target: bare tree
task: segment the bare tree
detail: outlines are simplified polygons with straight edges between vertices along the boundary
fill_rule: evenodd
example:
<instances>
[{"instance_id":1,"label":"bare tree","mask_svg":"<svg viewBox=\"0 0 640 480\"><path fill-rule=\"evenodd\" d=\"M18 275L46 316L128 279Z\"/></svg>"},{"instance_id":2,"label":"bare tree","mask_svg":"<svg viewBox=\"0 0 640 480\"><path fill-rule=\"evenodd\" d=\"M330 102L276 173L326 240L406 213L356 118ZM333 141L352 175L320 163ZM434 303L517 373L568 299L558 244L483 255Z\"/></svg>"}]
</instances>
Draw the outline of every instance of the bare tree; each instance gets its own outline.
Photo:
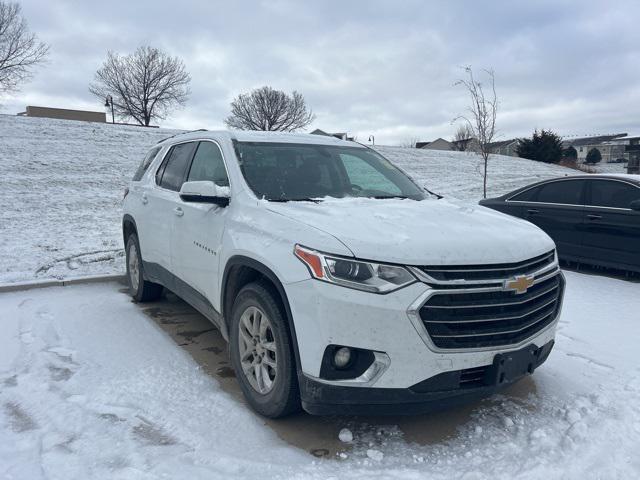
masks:
<instances>
[{"instance_id":1,"label":"bare tree","mask_svg":"<svg viewBox=\"0 0 640 480\"><path fill-rule=\"evenodd\" d=\"M141 46L133 54L122 56L112 52L108 52L107 58L102 67L95 73L95 81L89 86L89 91L103 101L110 96L116 114L121 117L130 117L140 124L148 126L153 119L164 119L174 109L185 105L190 93L189 84L191 79L182 60L153 47Z\"/></svg>"},{"instance_id":2,"label":"bare tree","mask_svg":"<svg viewBox=\"0 0 640 480\"><path fill-rule=\"evenodd\" d=\"M292 132L306 127L314 120L315 116L307 106L303 96L294 90L290 96L282 91L275 90L268 85L254 90L248 94L241 94L231 102L231 115L224 120L227 127L244 130L279 131Z\"/></svg>"},{"instance_id":3,"label":"bare tree","mask_svg":"<svg viewBox=\"0 0 640 480\"><path fill-rule=\"evenodd\" d=\"M31 68L43 62L48 52L49 48L45 43L38 41L37 36L29 31L26 21L22 15L20 4L0 1L0 93L16 90L20 84L31 77Z\"/></svg>"},{"instance_id":4,"label":"bare tree","mask_svg":"<svg viewBox=\"0 0 640 480\"><path fill-rule=\"evenodd\" d=\"M491 152L491 148L490 144L496 134L496 119L498 108L498 100L495 87L495 80L493 70L484 70L488 78L488 93L485 93L482 83L476 80L471 67L467 65L464 69L467 76L454 84L462 86L467 90L471 101L468 110L468 114L456 117L453 121L462 120L469 127L477 141L477 147L483 160L483 195L486 199L487 191L487 176L488 162Z\"/></svg>"},{"instance_id":5,"label":"bare tree","mask_svg":"<svg viewBox=\"0 0 640 480\"><path fill-rule=\"evenodd\" d=\"M408 137L401 142L399 146L405 148L416 148L416 144L420 141L418 137Z\"/></svg>"},{"instance_id":6,"label":"bare tree","mask_svg":"<svg viewBox=\"0 0 640 480\"><path fill-rule=\"evenodd\" d=\"M451 143L453 151L469 151L473 150L473 141L474 136L473 132L466 123L459 126L455 133Z\"/></svg>"}]
</instances>

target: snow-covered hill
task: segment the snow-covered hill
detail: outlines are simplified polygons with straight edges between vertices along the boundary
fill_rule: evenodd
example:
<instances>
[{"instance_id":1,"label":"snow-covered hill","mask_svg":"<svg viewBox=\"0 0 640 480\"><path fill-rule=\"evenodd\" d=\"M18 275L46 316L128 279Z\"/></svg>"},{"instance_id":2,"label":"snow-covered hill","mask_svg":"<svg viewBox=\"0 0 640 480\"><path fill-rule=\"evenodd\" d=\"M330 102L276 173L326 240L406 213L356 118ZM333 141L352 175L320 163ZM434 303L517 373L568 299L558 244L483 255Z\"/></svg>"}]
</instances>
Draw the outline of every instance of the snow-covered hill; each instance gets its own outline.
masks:
<instances>
[{"instance_id":1,"label":"snow-covered hill","mask_svg":"<svg viewBox=\"0 0 640 480\"><path fill-rule=\"evenodd\" d=\"M146 151L151 145L175 132L164 130L90 123L0 115L0 194L2 234L0 238L0 283L27 280L43 277L65 277L97 273L108 273L122 270L120 229L121 215L120 206L124 188Z\"/></svg>"},{"instance_id":2,"label":"snow-covered hill","mask_svg":"<svg viewBox=\"0 0 640 480\"><path fill-rule=\"evenodd\" d=\"M0 115L0 194L2 234L0 238L0 284L46 277L69 277L82 275L118 272L123 270L120 224L121 216L120 205L124 189L147 149L160 140L178 132L170 130ZM431 190L444 195L474 202L481 198L480 160L476 155L456 152L443 152L392 147L377 147L379 151ZM490 195L498 195L540 179L573 174L572 170L511 157L497 156L491 158L489 188Z\"/></svg>"},{"instance_id":3,"label":"snow-covered hill","mask_svg":"<svg viewBox=\"0 0 640 480\"><path fill-rule=\"evenodd\" d=\"M376 147L377 150L430 190L448 197L455 197L462 200L476 202L482 198L482 161L478 154L463 152L441 151L393 147ZM581 172L556 165L542 163L516 157L493 155L489 159L488 180L488 196L492 197L501 195L528 184L544 179L575 174Z\"/></svg>"}]
</instances>

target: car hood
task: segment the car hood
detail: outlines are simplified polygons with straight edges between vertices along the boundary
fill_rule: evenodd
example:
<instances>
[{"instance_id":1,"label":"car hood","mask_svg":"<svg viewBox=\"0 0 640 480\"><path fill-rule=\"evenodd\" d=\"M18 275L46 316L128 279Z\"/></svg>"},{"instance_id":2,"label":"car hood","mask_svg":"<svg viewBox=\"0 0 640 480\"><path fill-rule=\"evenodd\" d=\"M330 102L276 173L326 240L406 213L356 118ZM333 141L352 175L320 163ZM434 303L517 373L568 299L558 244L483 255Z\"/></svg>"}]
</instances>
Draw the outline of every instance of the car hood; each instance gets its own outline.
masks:
<instances>
[{"instance_id":1,"label":"car hood","mask_svg":"<svg viewBox=\"0 0 640 480\"><path fill-rule=\"evenodd\" d=\"M349 198L345 199L326 199L318 203L306 202L267 203L268 210L321 230L337 238L358 258L377 261L410 265L465 265L518 262L547 252L554 248L554 243L542 230L527 222L477 205L451 202L443 199L418 201L395 199L382 200ZM324 245L305 245L322 251Z\"/></svg>"}]
</instances>

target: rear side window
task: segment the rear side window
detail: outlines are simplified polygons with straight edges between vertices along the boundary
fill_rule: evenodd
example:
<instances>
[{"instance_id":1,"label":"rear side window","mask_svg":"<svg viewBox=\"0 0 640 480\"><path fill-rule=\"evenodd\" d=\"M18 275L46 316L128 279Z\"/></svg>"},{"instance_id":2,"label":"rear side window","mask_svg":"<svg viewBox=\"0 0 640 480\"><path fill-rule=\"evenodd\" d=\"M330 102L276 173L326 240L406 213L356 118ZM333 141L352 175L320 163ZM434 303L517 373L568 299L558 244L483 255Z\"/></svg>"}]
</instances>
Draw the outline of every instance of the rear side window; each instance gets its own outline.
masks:
<instances>
[{"instance_id":1,"label":"rear side window","mask_svg":"<svg viewBox=\"0 0 640 480\"><path fill-rule=\"evenodd\" d=\"M194 141L173 146L168 153L156 176L157 182L161 187L175 191L179 191L184 181L185 175L194 151L196 144Z\"/></svg>"},{"instance_id":2,"label":"rear side window","mask_svg":"<svg viewBox=\"0 0 640 480\"><path fill-rule=\"evenodd\" d=\"M558 181L545 184L539 187L540 189L538 193L536 201L542 203L547 203L573 205L582 205L582 196L584 181L580 180L571 180L567 181Z\"/></svg>"},{"instance_id":3,"label":"rear side window","mask_svg":"<svg viewBox=\"0 0 640 480\"><path fill-rule=\"evenodd\" d=\"M133 177L132 181L140 181L142 177L149 167L151 163L155 158L161 149L161 147L155 147L148 152L139 166Z\"/></svg>"},{"instance_id":4,"label":"rear side window","mask_svg":"<svg viewBox=\"0 0 640 480\"><path fill-rule=\"evenodd\" d=\"M188 176L186 181L211 181L220 186L229 186L229 182L222 155L218 145L212 142L200 142L194 156Z\"/></svg>"},{"instance_id":5,"label":"rear side window","mask_svg":"<svg viewBox=\"0 0 640 480\"><path fill-rule=\"evenodd\" d=\"M629 209L632 201L640 200L640 188L631 185L623 182L603 180L593 180L589 182L591 187L591 193L587 204L593 206Z\"/></svg>"},{"instance_id":6,"label":"rear side window","mask_svg":"<svg viewBox=\"0 0 640 480\"><path fill-rule=\"evenodd\" d=\"M539 187L535 188L531 188L520 193L508 199L511 201L515 201L528 202L535 201L537 193L540 189Z\"/></svg>"}]
</instances>

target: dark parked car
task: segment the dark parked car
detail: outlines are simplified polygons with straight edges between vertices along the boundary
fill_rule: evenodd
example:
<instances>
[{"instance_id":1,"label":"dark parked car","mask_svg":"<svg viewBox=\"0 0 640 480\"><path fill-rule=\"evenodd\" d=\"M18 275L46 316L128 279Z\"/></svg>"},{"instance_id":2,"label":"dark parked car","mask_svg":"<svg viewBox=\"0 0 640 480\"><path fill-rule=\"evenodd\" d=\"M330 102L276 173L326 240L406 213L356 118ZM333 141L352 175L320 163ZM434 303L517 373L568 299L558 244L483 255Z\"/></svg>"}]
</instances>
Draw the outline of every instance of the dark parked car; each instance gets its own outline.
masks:
<instances>
[{"instance_id":1,"label":"dark parked car","mask_svg":"<svg viewBox=\"0 0 640 480\"><path fill-rule=\"evenodd\" d=\"M555 241L560 259L632 271L640 272L640 175L580 175L544 181L528 186L499 197L480 201L481 205L530 221L545 231Z\"/></svg>"}]
</instances>

